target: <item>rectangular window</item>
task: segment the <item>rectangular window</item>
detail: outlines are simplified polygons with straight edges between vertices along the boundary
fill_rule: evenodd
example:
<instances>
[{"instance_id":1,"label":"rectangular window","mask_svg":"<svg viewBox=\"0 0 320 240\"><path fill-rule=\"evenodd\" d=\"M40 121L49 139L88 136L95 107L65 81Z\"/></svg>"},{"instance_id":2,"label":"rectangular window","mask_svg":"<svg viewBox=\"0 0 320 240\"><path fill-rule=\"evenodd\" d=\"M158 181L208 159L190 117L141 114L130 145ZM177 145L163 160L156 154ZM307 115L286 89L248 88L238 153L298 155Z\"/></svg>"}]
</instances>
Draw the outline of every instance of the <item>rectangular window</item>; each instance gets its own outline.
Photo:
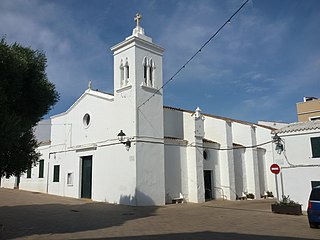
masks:
<instances>
[{"instance_id":1,"label":"rectangular window","mask_svg":"<svg viewBox=\"0 0 320 240\"><path fill-rule=\"evenodd\" d=\"M71 185L73 185L73 173L71 172L70 171L67 175L67 185L73 186Z\"/></svg>"},{"instance_id":2,"label":"rectangular window","mask_svg":"<svg viewBox=\"0 0 320 240\"><path fill-rule=\"evenodd\" d=\"M60 169L60 165L54 165L53 180L53 182L59 182Z\"/></svg>"},{"instance_id":3,"label":"rectangular window","mask_svg":"<svg viewBox=\"0 0 320 240\"><path fill-rule=\"evenodd\" d=\"M315 138L310 138L311 140L312 156L314 158L319 158L320 156L320 137L313 137Z\"/></svg>"},{"instance_id":4,"label":"rectangular window","mask_svg":"<svg viewBox=\"0 0 320 240\"><path fill-rule=\"evenodd\" d=\"M43 178L44 176L44 160L40 160L39 163L39 178Z\"/></svg>"},{"instance_id":5,"label":"rectangular window","mask_svg":"<svg viewBox=\"0 0 320 240\"><path fill-rule=\"evenodd\" d=\"M31 178L31 166L29 166L27 170L27 178Z\"/></svg>"}]
</instances>

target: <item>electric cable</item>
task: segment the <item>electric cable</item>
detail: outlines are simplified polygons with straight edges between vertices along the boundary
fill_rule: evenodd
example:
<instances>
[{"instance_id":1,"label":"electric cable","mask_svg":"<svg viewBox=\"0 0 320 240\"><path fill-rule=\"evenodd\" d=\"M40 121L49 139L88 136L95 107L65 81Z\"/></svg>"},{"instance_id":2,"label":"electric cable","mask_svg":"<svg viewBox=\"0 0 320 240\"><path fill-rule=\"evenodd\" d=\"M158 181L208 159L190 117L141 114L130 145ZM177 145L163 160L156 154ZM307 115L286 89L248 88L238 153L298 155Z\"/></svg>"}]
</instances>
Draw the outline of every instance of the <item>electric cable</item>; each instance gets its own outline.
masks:
<instances>
[{"instance_id":1,"label":"electric cable","mask_svg":"<svg viewBox=\"0 0 320 240\"><path fill-rule=\"evenodd\" d=\"M190 57L182 67L180 67L176 73L174 73L172 77L168 80L158 89L148 98L142 103L137 107L138 109L145 104L165 87L170 82L195 58L202 50L213 38L217 36L217 35L225 26L226 25L231 22L231 19L246 5L249 0L246 0L231 16L206 42L201 46L199 50Z\"/></svg>"}]
</instances>

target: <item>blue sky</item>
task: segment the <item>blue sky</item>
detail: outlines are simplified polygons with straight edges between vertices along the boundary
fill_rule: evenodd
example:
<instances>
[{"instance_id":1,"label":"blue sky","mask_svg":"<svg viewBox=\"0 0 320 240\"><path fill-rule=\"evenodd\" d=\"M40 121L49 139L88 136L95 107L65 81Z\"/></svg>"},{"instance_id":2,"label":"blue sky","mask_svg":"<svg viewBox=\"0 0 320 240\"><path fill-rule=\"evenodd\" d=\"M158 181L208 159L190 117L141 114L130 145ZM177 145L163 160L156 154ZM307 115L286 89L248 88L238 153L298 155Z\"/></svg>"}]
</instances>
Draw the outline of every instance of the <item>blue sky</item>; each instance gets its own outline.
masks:
<instances>
[{"instance_id":1,"label":"blue sky","mask_svg":"<svg viewBox=\"0 0 320 240\"><path fill-rule=\"evenodd\" d=\"M303 96L311 96L320 97L320 0L251 0L241 11L204 49L164 90L164 104L170 106L193 110L198 106L206 113L254 122L261 120L292 122L297 121L296 110L296 103L302 101ZM110 48L131 34L135 24L133 19L136 12L140 12L143 17L141 24L148 36L152 37L154 42L165 48L163 74L165 83L235 11L245 0L190 0L186 1L168 0L110 0L106 1L98 0L82 1L74 0L56 1L34 0L0 0L0 36L5 35L8 43L16 41L23 45L44 51L48 59L47 73L49 80L55 84L61 96L59 102L46 117L66 111L87 88L88 81L92 80L93 88L103 91L113 93L113 58Z\"/></svg>"}]
</instances>

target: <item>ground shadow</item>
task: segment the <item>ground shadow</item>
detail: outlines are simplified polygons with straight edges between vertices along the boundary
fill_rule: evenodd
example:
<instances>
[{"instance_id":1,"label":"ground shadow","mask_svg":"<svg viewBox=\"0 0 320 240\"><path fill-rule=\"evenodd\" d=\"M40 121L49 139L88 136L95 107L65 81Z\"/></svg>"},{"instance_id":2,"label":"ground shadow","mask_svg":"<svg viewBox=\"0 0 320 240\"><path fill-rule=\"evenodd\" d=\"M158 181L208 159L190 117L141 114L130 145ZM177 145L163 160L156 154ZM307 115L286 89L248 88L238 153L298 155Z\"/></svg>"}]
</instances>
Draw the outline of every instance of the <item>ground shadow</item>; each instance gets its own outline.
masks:
<instances>
[{"instance_id":1,"label":"ground shadow","mask_svg":"<svg viewBox=\"0 0 320 240\"><path fill-rule=\"evenodd\" d=\"M259 212L274 214L271 212L271 208L270 210L260 210L254 209L240 208L230 207L214 206L210 206L206 205L208 206L201 206L204 207L208 208L223 209L229 210L244 211Z\"/></svg>"},{"instance_id":2,"label":"ground shadow","mask_svg":"<svg viewBox=\"0 0 320 240\"><path fill-rule=\"evenodd\" d=\"M135 219L153 216L158 207L142 207L118 205L114 205L98 202L88 202L90 203L78 204L53 204L31 205L7 206L0 207L0 239L11 239L20 237L24 237L36 234L45 234L72 233L107 228L121 225L128 221Z\"/></svg>"},{"instance_id":3,"label":"ground shadow","mask_svg":"<svg viewBox=\"0 0 320 240\"><path fill-rule=\"evenodd\" d=\"M203 239L210 240L208 239L221 240L248 240L301 240L306 238L285 237L281 236L254 235L249 234L229 233L218 232L204 231L206 232L183 233L162 234L158 235L131 236L123 237L118 237L92 238L89 239L93 240L103 239L107 240L109 239L122 240L130 240L128 239L135 240L172 240L199 240ZM84 240L89 240L88 238Z\"/></svg>"}]
</instances>

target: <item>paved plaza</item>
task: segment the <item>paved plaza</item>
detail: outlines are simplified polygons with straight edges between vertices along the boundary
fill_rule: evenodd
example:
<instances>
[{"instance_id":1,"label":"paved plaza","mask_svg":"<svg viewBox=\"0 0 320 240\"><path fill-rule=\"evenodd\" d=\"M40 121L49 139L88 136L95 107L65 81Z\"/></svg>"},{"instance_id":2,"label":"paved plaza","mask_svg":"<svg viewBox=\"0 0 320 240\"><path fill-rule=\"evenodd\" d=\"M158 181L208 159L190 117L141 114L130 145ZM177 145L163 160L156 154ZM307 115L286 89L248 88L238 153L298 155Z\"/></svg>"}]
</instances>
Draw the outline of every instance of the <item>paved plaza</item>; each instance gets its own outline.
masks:
<instances>
[{"instance_id":1,"label":"paved plaza","mask_svg":"<svg viewBox=\"0 0 320 240\"><path fill-rule=\"evenodd\" d=\"M176 204L159 207L134 207L95 202L83 199L75 199L25 191L0 188L0 239L113 239L117 240L132 239L136 240L155 239L252 239L265 240L276 239L280 240L289 239L293 240L304 239L320 239L320 229L309 229L306 215L298 216L275 214L270 211L270 205L274 200L232 201L212 201L201 204Z\"/></svg>"}]
</instances>

